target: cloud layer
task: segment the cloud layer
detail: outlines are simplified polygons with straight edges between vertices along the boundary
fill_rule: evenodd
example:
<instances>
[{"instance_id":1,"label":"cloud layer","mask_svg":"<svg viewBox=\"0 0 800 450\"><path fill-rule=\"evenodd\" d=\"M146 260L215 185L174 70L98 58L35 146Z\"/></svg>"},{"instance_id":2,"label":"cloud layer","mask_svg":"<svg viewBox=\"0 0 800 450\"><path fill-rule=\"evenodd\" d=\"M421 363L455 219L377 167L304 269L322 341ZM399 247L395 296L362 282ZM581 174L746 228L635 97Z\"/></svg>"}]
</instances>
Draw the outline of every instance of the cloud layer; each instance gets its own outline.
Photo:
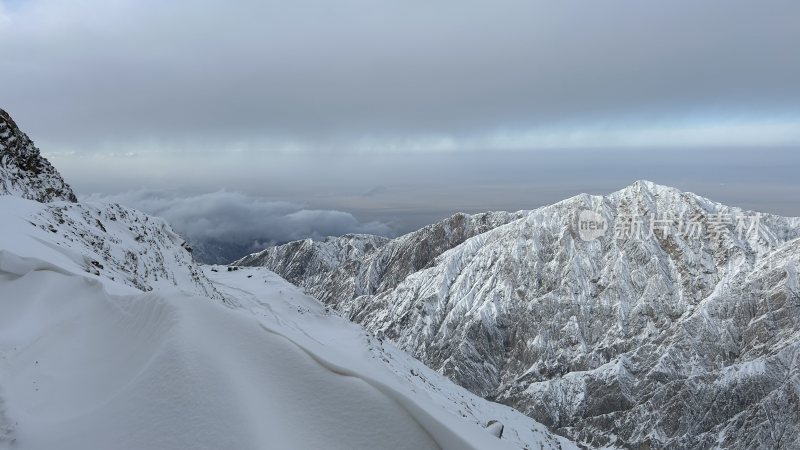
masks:
<instances>
[{"instance_id":1,"label":"cloud layer","mask_svg":"<svg viewBox=\"0 0 800 450\"><path fill-rule=\"evenodd\" d=\"M360 145L372 149L471 141L493 143L491 136L543 129L581 127L587 124L638 126L701 119L798 121L800 98L800 66L795 43L800 41L800 3L793 0L762 2L731 0L644 2L636 0L580 1L497 1L377 2L365 0L230 1L83 0L75 3L56 0L0 1L0 39L4 49L0 64L4 105L42 139L80 151L135 142L137 146L167 142L173 148L204 146L206 150L235 142L245 146L293 148L298 142L311 149L340 149Z\"/></svg>"},{"instance_id":2,"label":"cloud layer","mask_svg":"<svg viewBox=\"0 0 800 450\"><path fill-rule=\"evenodd\" d=\"M197 195L183 196L163 191L139 190L113 195L89 195L80 200L119 203L165 219L199 250L199 259L212 262L226 262L272 244L307 238L319 239L326 236L359 233L392 235L392 228L379 222L361 222L351 214L342 211L305 209L303 205L287 202L268 201L236 192L221 191Z\"/></svg>"},{"instance_id":3,"label":"cloud layer","mask_svg":"<svg viewBox=\"0 0 800 450\"><path fill-rule=\"evenodd\" d=\"M391 233L409 231L455 212L533 208L582 192L609 193L641 177L695 191L728 203L797 216L800 119L799 1L795 0L669 0L558 0L438 1L310 0L0 0L0 101L79 192L126 193L112 199L167 218L182 233L217 254L243 253L268 242L351 232Z\"/></svg>"}]
</instances>

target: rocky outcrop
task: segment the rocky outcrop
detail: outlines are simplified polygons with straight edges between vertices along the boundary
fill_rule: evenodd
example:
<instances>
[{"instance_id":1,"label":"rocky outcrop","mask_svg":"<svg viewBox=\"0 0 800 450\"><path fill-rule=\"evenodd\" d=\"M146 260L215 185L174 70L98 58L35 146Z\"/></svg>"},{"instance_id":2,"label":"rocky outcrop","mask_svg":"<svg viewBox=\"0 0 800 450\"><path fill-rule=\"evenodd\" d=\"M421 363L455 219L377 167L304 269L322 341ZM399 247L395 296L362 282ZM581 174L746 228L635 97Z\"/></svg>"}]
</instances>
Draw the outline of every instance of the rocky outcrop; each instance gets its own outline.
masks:
<instances>
[{"instance_id":1,"label":"rocky outcrop","mask_svg":"<svg viewBox=\"0 0 800 450\"><path fill-rule=\"evenodd\" d=\"M0 225L2 249L23 249L22 253L36 253L37 248L44 247L56 250L75 270L110 279L143 291L162 289L178 289L222 301L222 297L192 259L190 247L165 221L116 204L96 204L78 203L75 195L56 170L40 153L28 136L21 131L5 111L0 110L0 206L4 215ZM0 422L0 438L3 426Z\"/></svg>"},{"instance_id":2,"label":"rocky outcrop","mask_svg":"<svg viewBox=\"0 0 800 450\"><path fill-rule=\"evenodd\" d=\"M12 118L4 110L0 109L0 195L9 194L41 202L49 202L57 200L76 202L77 198L69 186L61 177L57 170L41 155L39 150L28 136L20 130Z\"/></svg>"}]
</instances>

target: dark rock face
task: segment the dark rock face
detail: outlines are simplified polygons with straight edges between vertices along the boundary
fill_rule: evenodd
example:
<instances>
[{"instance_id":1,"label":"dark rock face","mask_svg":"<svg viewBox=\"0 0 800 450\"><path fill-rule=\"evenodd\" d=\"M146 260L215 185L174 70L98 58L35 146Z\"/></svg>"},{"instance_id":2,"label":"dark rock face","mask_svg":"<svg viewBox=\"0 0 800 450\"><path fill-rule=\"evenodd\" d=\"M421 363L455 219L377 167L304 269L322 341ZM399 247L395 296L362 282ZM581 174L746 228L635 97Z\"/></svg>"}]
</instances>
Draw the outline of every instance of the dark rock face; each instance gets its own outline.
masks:
<instances>
[{"instance_id":1,"label":"dark rock face","mask_svg":"<svg viewBox=\"0 0 800 450\"><path fill-rule=\"evenodd\" d=\"M511 405L566 436L593 446L615 445L627 448L759 448L800 449L800 219L763 214L740 230L735 217L755 218L754 213L722 205L698 196L647 182L638 182L606 197L584 195L516 216L458 216L394 240L359 259L344 261L335 271L298 277L296 283L373 332L389 337L410 353L476 394ZM635 236L614 236L630 217L669 219L672 233L653 232ZM576 222L586 209L600 215L608 224L609 232L595 240L582 240ZM700 233L693 236L677 231L686 221L698 225Z\"/></svg>"},{"instance_id":2,"label":"dark rock face","mask_svg":"<svg viewBox=\"0 0 800 450\"><path fill-rule=\"evenodd\" d=\"M61 177L57 170L43 157L30 138L18 128L15 122L4 110L0 109L0 195L9 194L45 203L58 200L77 202L77 198L69 186Z\"/></svg>"}]
</instances>

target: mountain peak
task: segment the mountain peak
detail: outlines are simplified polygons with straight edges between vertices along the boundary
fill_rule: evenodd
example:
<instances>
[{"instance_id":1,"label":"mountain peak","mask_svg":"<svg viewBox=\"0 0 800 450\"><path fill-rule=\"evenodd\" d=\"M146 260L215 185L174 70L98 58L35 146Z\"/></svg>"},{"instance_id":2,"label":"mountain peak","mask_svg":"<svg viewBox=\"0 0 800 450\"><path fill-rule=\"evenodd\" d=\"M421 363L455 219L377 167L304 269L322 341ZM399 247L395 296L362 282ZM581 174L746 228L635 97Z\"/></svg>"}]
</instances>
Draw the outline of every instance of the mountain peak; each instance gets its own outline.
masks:
<instances>
[{"instance_id":1,"label":"mountain peak","mask_svg":"<svg viewBox=\"0 0 800 450\"><path fill-rule=\"evenodd\" d=\"M660 184L644 179L638 179L629 185L613 193L608 197L615 198L637 198L645 201L649 203L657 198L678 198L687 195L691 196L695 195L670 186Z\"/></svg>"},{"instance_id":2,"label":"mountain peak","mask_svg":"<svg viewBox=\"0 0 800 450\"><path fill-rule=\"evenodd\" d=\"M28 136L20 130L16 123L5 110L0 109L0 195L14 195L44 203L60 200L76 202L77 198L71 188L63 179L59 173L41 153Z\"/></svg>"},{"instance_id":3,"label":"mountain peak","mask_svg":"<svg viewBox=\"0 0 800 450\"><path fill-rule=\"evenodd\" d=\"M622 189L622 191L631 192L641 192L658 193L668 191L680 191L673 187L665 185L658 184L654 182L648 180L642 179L638 179L626 187Z\"/></svg>"},{"instance_id":4,"label":"mountain peak","mask_svg":"<svg viewBox=\"0 0 800 450\"><path fill-rule=\"evenodd\" d=\"M643 179L637 179L629 186L631 187L642 188L650 190L652 190L660 186L651 181Z\"/></svg>"}]
</instances>

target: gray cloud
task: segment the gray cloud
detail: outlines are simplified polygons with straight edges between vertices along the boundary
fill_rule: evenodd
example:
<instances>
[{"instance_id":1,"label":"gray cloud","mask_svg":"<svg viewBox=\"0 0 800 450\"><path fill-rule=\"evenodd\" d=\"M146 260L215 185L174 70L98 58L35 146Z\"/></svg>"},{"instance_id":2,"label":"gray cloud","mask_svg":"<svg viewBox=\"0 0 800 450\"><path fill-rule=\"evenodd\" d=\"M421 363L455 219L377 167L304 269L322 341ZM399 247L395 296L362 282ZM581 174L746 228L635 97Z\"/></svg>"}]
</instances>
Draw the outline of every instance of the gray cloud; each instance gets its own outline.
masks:
<instances>
[{"instance_id":1,"label":"gray cloud","mask_svg":"<svg viewBox=\"0 0 800 450\"><path fill-rule=\"evenodd\" d=\"M79 192L132 193L114 196L118 201L168 218L186 236L231 253L274 241L355 231L405 232L458 211L531 209L581 192L608 193L641 177L695 191L727 203L798 216L797 149L800 145L800 59L795 56L800 38L800 3L795 0L554 1L536 0L462 1L276 0L81 0L0 0L0 101ZM184 195L136 190L143 186ZM259 201L263 197L289 202Z\"/></svg>"},{"instance_id":2,"label":"gray cloud","mask_svg":"<svg viewBox=\"0 0 800 450\"><path fill-rule=\"evenodd\" d=\"M140 0L63 2L56 0L0 1L0 40L4 43L0 65L4 106L30 126L34 135L61 147L69 143L80 151L136 141L137 145L168 142L170 148L205 147L210 150L232 141L262 147L301 140L313 148L346 147L363 142L386 146L383 141L430 136L465 138L486 133L597 123L637 124L713 117L750 119L788 117L796 123L800 101L800 59L795 57L799 33L800 3L793 0L762 2L729 0L650 2L619 0L598 2L504 1L377 2L364 0L325 1L170 1Z\"/></svg>"},{"instance_id":3,"label":"gray cloud","mask_svg":"<svg viewBox=\"0 0 800 450\"><path fill-rule=\"evenodd\" d=\"M232 235L242 234L246 240L261 239L272 217L281 217L281 223L271 226L275 241L315 235L313 231L282 218L298 210L352 211L360 225L315 231L317 235L351 231L386 232L380 227L365 227L364 223L388 224L397 233L408 232L457 212L533 209L582 193L605 194L618 190L638 179L647 179L697 193L730 205L790 216L800 216L800 185L797 181L800 153L797 148L687 149L659 149L573 150L566 155L557 149L534 152L471 152L426 154L416 158L405 155L361 155L357 160L332 156L254 159L206 158L190 162L181 157L164 170L155 170L159 161L143 157L131 158L97 174L96 165L79 158L54 158L54 163L80 193L94 192L109 184L120 185L134 194L88 197L106 198L167 217L178 213L189 218L183 229L197 228L197 234L219 235L216 225L207 226L203 220L224 221ZM228 191L204 195L209 187L224 185ZM136 189L137 180L143 180L158 191ZM191 164L193 170L173 170L168 167L183 167ZM232 205L240 211L232 214L225 209ZM159 191L181 192L179 196Z\"/></svg>"},{"instance_id":4,"label":"gray cloud","mask_svg":"<svg viewBox=\"0 0 800 450\"><path fill-rule=\"evenodd\" d=\"M102 195L96 194L85 196L80 200L119 203L165 219L182 235L196 247L199 259L214 262L226 262L272 244L307 238L319 239L326 236L350 233L364 233L384 235L393 235L393 230L387 225L376 221L362 222L349 213L333 210L306 209L303 205L289 202L269 201L236 192L221 191L196 195L183 196L165 191L139 190L112 195Z\"/></svg>"}]
</instances>

